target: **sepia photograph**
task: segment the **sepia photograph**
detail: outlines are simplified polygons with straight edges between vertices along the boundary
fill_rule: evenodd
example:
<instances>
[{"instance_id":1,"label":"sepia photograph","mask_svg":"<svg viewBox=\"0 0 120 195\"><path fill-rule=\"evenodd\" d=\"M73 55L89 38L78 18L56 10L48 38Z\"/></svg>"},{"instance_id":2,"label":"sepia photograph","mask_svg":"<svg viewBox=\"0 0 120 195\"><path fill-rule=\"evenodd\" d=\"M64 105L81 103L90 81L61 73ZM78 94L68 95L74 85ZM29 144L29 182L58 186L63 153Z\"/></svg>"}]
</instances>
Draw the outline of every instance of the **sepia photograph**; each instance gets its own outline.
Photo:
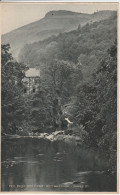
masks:
<instances>
[{"instance_id":1,"label":"sepia photograph","mask_svg":"<svg viewBox=\"0 0 120 195\"><path fill-rule=\"evenodd\" d=\"M47 193L51 192L76 193L89 193L93 192L110 193L118 193L118 149L117 110L117 91L118 37L118 21L119 3L104 2L91 2L87 3L79 2L43 2L39 3L27 2L0 2L1 13L1 17L0 21L1 25L1 192L42 192Z\"/></svg>"}]
</instances>

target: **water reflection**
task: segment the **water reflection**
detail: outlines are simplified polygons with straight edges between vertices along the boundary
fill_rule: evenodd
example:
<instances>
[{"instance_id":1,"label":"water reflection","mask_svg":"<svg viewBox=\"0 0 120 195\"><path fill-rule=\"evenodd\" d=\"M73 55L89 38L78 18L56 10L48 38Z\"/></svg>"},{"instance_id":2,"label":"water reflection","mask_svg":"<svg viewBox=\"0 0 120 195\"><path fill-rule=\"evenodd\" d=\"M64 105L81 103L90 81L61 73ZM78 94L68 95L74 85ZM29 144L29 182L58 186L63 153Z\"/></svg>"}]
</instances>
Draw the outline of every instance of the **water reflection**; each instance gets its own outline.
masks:
<instances>
[{"instance_id":1,"label":"water reflection","mask_svg":"<svg viewBox=\"0 0 120 195\"><path fill-rule=\"evenodd\" d=\"M75 149L71 148L64 144L58 143L59 142L53 143L49 142L49 141L32 138L6 138L2 140L2 191L116 191L116 174L109 175L104 172L100 171L99 172L95 171L89 171L87 170L83 172L78 167L85 167L82 165L80 165L81 159L75 150Z\"/></svg>"}]
</instances>

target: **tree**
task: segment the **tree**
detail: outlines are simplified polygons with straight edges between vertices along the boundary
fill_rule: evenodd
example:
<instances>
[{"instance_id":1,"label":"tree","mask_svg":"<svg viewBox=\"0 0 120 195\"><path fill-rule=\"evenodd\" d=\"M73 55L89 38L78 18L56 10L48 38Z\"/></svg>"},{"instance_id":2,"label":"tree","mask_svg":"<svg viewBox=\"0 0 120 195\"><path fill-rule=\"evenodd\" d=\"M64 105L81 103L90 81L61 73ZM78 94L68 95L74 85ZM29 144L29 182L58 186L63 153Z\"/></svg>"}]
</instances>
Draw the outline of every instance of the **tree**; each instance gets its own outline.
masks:
<instances>
[{"instance_id":1,"label":"tree","mask_svg":"<svg viewBox=\"0 0 120 195\"><path fill-rule=\"evenodd\" d=\"M18 122L19 124L22 119L22 110L24 107L22 95L23 88L22 87L22 79L23 79L26 68L27 67L23 64L19 63L14 59L13 58L11 53L9 53L10 45L8 44L6 45L2 45L1 50L1 62L2 66L1 67L1 87L2 85L1 94L1 98L2 118L2 128L3 132L12 133L13 133L16 131Z\"/></svg>"},{"instance_id":2,"label":"tree","mask_svg":"<svg viewBox=\"0 0 120 195\"><path fill-rule=\"evenodd\" d=\"M91 83L84 83L83 85L79 85L77 89L78 93L76 102L75 103L76 109L74 113L73 111L73 116L78 123L83 125L83 126L88 133L88 135L86 138L86 144L93 148L101 151L104 157L109 159L111 168L117 169L116 168L116 162L117 140L117 43L115 40L115 42L108 51L108 52L105 58L101 61L97 70L94 74Z\"/></svg>"}]
</instances>

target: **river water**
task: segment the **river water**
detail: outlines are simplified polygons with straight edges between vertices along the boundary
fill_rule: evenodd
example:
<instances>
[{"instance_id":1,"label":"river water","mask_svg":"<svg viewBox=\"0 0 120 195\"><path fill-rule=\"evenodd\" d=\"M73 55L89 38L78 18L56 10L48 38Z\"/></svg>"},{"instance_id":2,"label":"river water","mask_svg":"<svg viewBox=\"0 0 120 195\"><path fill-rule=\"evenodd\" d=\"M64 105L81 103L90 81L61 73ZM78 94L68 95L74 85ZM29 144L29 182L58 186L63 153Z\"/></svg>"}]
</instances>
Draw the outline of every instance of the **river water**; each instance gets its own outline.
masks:
<instances>
[{"instance_id":1,"label":"river water","mask_svg":"<svg viewBox=\"0 0 120 195\"><path fill-rule=\"evenodd\" d=\"M52 142L48 140L35 138L36 137L21 137L19 136L15 137L10 136L6 137L2 137L2 161L1 165L2 169L1 174L1 185L2 191L79 191L96 191L101 192L112 191L110 192L116 191L116 173L109 173L102 170L97 167L94 161L92 161L93 157L91 155L91 160L85 156L89 155L84 151L65 143L61 141Z\"/></svg>"}]
</instances>

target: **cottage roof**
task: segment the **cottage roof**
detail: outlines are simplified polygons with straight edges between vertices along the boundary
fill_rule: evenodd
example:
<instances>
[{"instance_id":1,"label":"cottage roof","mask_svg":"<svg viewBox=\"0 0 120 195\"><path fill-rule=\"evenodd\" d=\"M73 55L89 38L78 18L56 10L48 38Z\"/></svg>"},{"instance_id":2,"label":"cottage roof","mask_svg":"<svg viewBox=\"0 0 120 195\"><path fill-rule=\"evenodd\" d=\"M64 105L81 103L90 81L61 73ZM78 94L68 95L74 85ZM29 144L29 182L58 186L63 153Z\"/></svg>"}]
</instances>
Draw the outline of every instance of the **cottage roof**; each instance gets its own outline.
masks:
<instances>
[{"instance_id":1,"label":"cottage roof","mask_svg":"<svg viewBox=\"0 0 120 195\"><path fill-rule=\"evenodd\" d=\"M25 76L28 77L40 77L40 70L35 68L28 68L30 69L26 71Z\"/></svg>"}]
</instances>

